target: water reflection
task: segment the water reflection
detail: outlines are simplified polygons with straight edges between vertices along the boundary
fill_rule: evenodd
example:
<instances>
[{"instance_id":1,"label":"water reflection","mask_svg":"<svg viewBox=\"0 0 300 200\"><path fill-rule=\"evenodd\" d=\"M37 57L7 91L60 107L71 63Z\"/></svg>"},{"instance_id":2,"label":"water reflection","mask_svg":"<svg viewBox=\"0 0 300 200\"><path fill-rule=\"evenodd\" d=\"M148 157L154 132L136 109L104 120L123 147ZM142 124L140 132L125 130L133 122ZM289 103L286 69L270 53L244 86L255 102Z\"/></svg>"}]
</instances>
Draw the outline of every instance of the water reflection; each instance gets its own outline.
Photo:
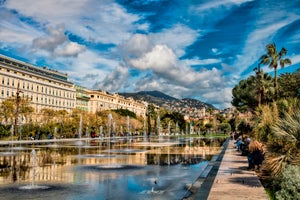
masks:
<instances>
[{"instance_id":1,"label":"water reflection","mask_svg":"<svg viewBox=\"0 0 300 200\"><path fill-rule=\"evenodd\" d=\"M13 199L17 193L22 193L24 198L39 199L39 194L35 192L28 192L24 194L20 191L16 193L10 191L31 184L33 179L36 185L47 185L49 189L43 197L43 199L51 199L55 197L52 191L64 191L64 197L71 199L123 199L130 196L130 199L181 199L186 192L185 188L185 184L192 183L206 167L212 156L218 153L225 139L215 139L193 138L189 139L181 138L176 138L172 139L168 137L165 141L161 139L157 140L151 139L150 143L141 138L126 138L110 140L101 139L51 143L28 144L13 150L8 153L10 146L2 146L0 149L0 188L2 195L1 199ZM77 194L79 188L86 192ZM157 198L152 196L157 194Z\"/></svg>"}]
</instances>

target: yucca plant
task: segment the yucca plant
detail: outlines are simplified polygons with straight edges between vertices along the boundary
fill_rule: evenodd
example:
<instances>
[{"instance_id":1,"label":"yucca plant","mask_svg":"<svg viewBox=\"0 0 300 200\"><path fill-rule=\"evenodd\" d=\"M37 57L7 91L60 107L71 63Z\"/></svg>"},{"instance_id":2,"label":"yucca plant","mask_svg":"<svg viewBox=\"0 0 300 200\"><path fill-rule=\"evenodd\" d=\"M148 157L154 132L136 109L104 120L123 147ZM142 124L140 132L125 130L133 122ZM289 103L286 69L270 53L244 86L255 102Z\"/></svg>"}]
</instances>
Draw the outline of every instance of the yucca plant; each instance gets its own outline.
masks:
<instances>
[{"instance_id":1,"label":"yucca plant","mask_svg":"<svg viewBox=\"0 0 300 200\"><path fill-rule=\"evenodd\" d=\"M273 175L278 175L288 164L299 165L300 161L300 109L298 105L291 111L285 113L284 117L278 120L271 128L273 135L274 139L268 143L268 154L265 166L270 170Z\"/></svg>"}]
</instances>

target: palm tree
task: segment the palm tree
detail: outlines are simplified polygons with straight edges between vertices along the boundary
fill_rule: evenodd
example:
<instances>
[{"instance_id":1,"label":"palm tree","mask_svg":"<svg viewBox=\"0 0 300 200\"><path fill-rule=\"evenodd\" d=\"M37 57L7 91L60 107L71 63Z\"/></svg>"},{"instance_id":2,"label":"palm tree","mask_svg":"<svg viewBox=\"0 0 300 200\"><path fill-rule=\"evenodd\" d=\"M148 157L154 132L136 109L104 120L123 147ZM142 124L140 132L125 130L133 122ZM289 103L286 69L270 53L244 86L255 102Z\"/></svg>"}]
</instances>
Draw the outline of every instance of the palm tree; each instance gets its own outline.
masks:
<instances>
[{"instance_id":1,"label":"palm tree","mask_svg":"<svg viewBox=\"0 0 300 200\"><path fill-rule=\"evenodd\" d=\"M291 64L291 60L288 58L283 58L285 57L287 53L287 49L283 48L281 48L280 52L277 51L275 43L270 43L272 44L268 44L266 47L267 54L262 55L260 59L260 63L266 65L268 64L270 68L273 68L274 70L274 82L275 94L275 98L277 98L277 75L278 61L282 69L286 64Z\"/></svg>"}]
</instances>

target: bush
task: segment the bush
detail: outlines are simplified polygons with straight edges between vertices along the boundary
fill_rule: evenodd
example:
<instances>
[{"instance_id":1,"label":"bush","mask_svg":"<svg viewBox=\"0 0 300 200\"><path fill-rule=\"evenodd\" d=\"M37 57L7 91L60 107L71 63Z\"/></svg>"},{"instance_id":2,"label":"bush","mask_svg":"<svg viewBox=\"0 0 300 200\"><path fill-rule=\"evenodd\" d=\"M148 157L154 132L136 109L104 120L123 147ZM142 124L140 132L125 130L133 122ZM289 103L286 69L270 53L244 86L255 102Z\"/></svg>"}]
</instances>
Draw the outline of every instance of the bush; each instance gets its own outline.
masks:
<instances>
[{"instance_id":1,"label":"bush","mask_svg":"<svg viewBox=\"0 0 300 200\"><path fill-rule=\"evenodd\" d=\"M275 193L275 195L276 199L281 200L300 200L300 166L292 165L288 165L279 177L277 181L275 182L278 182L281 189Z\"/></svg>"}]
</instances>

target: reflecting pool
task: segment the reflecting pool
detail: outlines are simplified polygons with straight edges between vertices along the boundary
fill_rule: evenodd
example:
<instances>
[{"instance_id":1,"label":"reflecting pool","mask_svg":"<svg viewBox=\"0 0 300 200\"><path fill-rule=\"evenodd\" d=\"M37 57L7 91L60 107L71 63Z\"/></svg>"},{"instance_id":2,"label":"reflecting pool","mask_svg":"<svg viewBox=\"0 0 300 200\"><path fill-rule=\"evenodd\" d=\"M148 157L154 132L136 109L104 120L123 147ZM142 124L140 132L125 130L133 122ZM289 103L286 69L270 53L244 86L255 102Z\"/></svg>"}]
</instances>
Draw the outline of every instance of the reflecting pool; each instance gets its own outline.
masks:
<instances>
[{"instance_id":1,"label":"reflecting pool","mask_svg":"<svg viewBox=\"0 0 300 200\"><path fill-rule=\"evenodd\" d=\"M18 198L27 199L87 199L91 200L126 199L181 199L188 194L187 186L193 183L201 173L209 165L209 161L220 152L224 139L200 138L167 137L151 138L151 139L127 137L128 138L99 138L95 139L85 138L78 140L60 140L38 141L23 143L14 143L0 146L0 199L14 199Z\"/></svg>"}]
</instances>

